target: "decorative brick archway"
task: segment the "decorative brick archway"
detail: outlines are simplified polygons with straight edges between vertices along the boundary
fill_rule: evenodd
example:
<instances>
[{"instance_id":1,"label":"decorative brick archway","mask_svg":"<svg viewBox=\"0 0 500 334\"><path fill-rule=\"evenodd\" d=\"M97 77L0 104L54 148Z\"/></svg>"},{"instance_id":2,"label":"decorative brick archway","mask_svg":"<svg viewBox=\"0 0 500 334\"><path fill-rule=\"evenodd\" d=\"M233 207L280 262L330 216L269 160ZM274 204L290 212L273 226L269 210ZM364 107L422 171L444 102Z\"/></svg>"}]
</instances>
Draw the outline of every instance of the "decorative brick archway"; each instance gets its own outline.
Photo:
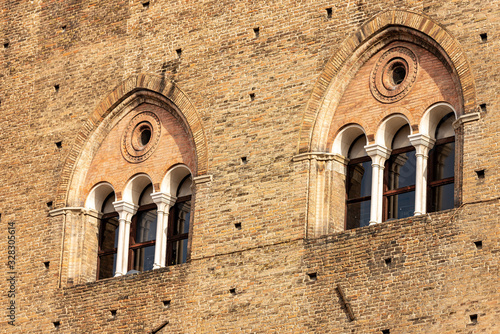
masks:
<instances>
[{"instance_id":1,"label":"decorative brick archway","mask_svg":"<svg viewBox=\"0 0 500 334\"><path fill-rule=\"evenodd\" d=\"M58 186L57 195L55 203L56 208L80 205L78 196L86 163L90 163L96 145L93 141L100 142L107 133L111 119L119 116L121 110L127 108L125 104L130 104L129 100L146 99L153 99L168 106L182 122L190 135L196 151L197 168L195 176L206 175L208 167L207 143L204 130L199 116L193 104L183 91L174 83L167 81L161 77L149 74L138 74L130 77L115 88L93 111L77 135L66 160L62 173L61 180Z\"/></svg>"},{"instance_id":2,"label":"decorative brick archway","mask_svg":"<svg viewBox=\"0 0 500 334\"><path fill-rule=\"evenodd\" d=\"M361 65L372 55L389 43L395 40L405 40L424 45L433 50L454 75L456 81L456 85L462 99L463 110L458 110L459 116L477 111L475 87L474 79L464 52L459 43L447 30L429 18L412 12L397 10L390 10L379 14L364 24L359 30L344 41L336 51L334 56L329 60L314 87L304 113L299 138L297 153L316 152L327 152L328 128L335 112L335 108L347 85Z\"/></svg>"}]
</instances>

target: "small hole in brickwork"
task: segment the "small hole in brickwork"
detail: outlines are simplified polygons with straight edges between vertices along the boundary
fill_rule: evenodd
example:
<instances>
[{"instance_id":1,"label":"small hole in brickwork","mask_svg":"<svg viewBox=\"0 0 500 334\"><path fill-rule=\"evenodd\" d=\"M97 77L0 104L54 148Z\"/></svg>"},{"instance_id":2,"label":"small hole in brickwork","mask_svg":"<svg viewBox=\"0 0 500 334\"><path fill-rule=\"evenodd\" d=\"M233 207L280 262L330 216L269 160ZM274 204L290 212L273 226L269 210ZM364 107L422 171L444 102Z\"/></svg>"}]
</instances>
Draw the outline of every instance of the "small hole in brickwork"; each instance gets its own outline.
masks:
<instances>
[{"instance_id":1,"label":"small hole in brickwork","mask_svg":"<svg viewBox=\"0 0 500 334\"><path fill-rule=\"evenodd\" d=\"M315 272L313 273L309 273L307 274L310 280L315 281L317 280L317 273Z\"/></svg>"},{"instance_id":2,"label":"small hole in brickwork","mask_svg":"<svg viewBox=\"0 0 500 334\"><path fill-rule=\"evenodd\" d=\"M487 33L484 33L480 34L480 37L482 42L486 42L488 37L487 38Z\"/></svg>"},{"instance_id":3,"label":"small hole in brickwork","mask_svg":"<svg viewBox=\"0 0 500 334\"><path fill-rule=\"evenodd\" d=\"M487 110L486 104L484 103L485 104L480 104L480 108L482 112L486 112Z\"/></svg>"},{"instance_id":4,"label":"small hole in brickwork","mask_svg":"<svg viewBox=\"0 0 500 334\"><path fill-rule=\"evenodd\" d=\"M388 266L391 264L392 260L391 258L387 258L385 259L384 260L385 264Z\"/></svg>"},{"instance_id":5,"label":"small hole in brickwork","mask_svg":"<svg viewBox=\"0 0 500 334\"><path fill-rule=\"evenodd\" d=\"M65 32L67 28L66 24L65 26L62 26L61 28L62 32Z\"/></svg>"},{"instance_id":6,"label":"small hole in brickwork","mask_svg":"<svg viewBox=\"0 0 500 334\"><path fill-rule=\"evenodd\" d=\"M46 203L47 207L51 209L53 205L53 203L54 202L50 201Z\"/></svg>"},{"instance_id":7,"label":"small hole in brickwork","mask_svg":"<svg viewBox=\"0 0 500 334\"><path fill-rule=\"evenodd\" d=\"M242 228L242 224L240 223L235 223L234 225L236 229L240 230Z\"/></svg>"},{"instance_id":8,"label":"small hole in brickwork","mask_svg":"<svg viewBox=\"0 0 500 334\"><path fill-rule=\"evenodd\" d=\"M327 19L328 17L329 19L332 18L332 8L326 8L327 15Z\"/></svg>"},{"instance_id":9,"label":"small hole in brickwork","mask_svg":"<svg viewBox=\"0 0 500 334\"><path fill-rule=\"evenodd\" d=\"M182 53L182 49L180 48L178 49L176 49L176 51L178 58L181 58Z\"/></svg>"},{"instance_id":10,"label":"small hole in brickwork","mask_svg":"<svg viewBox=\"0 0 500 334\"><path fill-rule=\"evenodd\" d=\"M477 249L482 249L482 241L475 241L474 243Z\"/></svg>"},{"instance_id":11,"label":"small hole in brickwork","mask_svg":"<svg viewBox=\"0 0 500 334\"><path fill-rule=\"evenodd\" d=\"M60 321L57 321L53 322L54 327L57 329L60 327Z\"/></svg>"},{"instance_id":12,"label":"small hole in brickwork","mask_svg":"<svg viewBox=\"0 0 500 334\"><path fill-rule=\"evenodd\" d=\"M474 314L470 315L470 320L472 324L476 324L478 321L478 316L477 314Z\"/></svg>"},{"instance_id":13,"label":"small hole in brickwork","mask_svg":"<svg viewBox=\"0 0 500 334\"><path fill-rule=\"evenodd\" d=\"M258 38L260 35L260 28L258 27L254 28L253 29L255 35L255 38Z\"/></svg>"},{"instance_id":14,"label":"small hole in brickwork","mask_svg":"<svg viewBox=\"0 0 500 334\"><path fill-rule=\"evenodd\" d=\"M58 92L60 88L60 86L58 85L54 85L54 88L56 92Z\"/></svg>"},{"instance_id":15,"label":"small hole in brickwork","mask_svg":"<svg viewBox=\"0 0 500 334\"><path fill-rule=\"evenodd\" d=\"M4 43L4 48L8 48L9 47L9 43L7 42Z\"/></svg>"},{"instance_id":16,"label":"small hole in brickwork","mask_svg":"<svg viewBox=\"0 0 500 334\"><path fill-rule=\"evenodd\" d=\"M236 295L236 288L232 288L229 290L232 295Z\"/></svg>"},{"instance_id":17,"label":"small hole in brickwork","mask_svg":"<svg viewBox=\"0 0 500 334\"><path fill-rule=\"evenodd\" d=\"M247 157L241 157L241 164L247 164L248 162L248 161Z\"/></svg>"},{"instance_id":18,"label":"small hole in brickwork","mask_svg":"<svg viewBox=\"0 0 500 334\"><path fill-rule=\"evenodd\" d=\"M150 4L150 2L145 2L141 5L143 5L143 8L148 9Z\"/></svg>"},{"instance_id":19,"label":"small hole in brickwork","mask_svg":"<svg viewBox=\"0 0 500 334\"><path fill-rule=\"evenodd\" d=\"M110 310L110 313L112 318L116 318L117 312L117 310Z\"/></svg>"},{"instance_id":20,"label":"small hole in brickwork","mask_svg":"<svg viewBox=\"0 0 500 334\"><path fill-rule=\"evenodd\" d=\"M170 306L171 302L171 300L165 300L163 301L162 302L164 307L167 308Z\"/></svg>"},{"instance_id":21,"label":"small hole in brickwork","mask_svg":"<svg viewBox=\"0 0 500 334\"><path fill-rule=\"evenodd\" d=\"M57 148L59 149L62 148L62 141L59 141L55 143Z\"/></svg>"},{"instance_id":22,"label":"small hole in brickwork","mask_svg":"<svg viewBox=\"0 0 500 334\"><path fill-rule=\"evenodd\" d=\"M255 93L251 93L249 94L250 100L250 101L254 101L255 99Z\"/></svg>"},{"instance_id":23,"label":"small hole in brickwork","mask_svg":"<svg viewBox=\"0 0 500 334\"><path fill-rule=\"evenodd\" d=\"M477 170L476 173L478 178L480 179L484 179L485 177L485 170Z\"/></svg>"},{"instance_id":24,"label":"small hole in brickwork","mask_svg":"<svg viewBox=\"0 0 500 334\"><path fill-rule=\"evenodd\" d=\"M49 269L50 263L50 261L45 261L47 262L43 262L44 265L46 269Z\"/></svg>"},{"instance_id":25,"label":"small hole in brickwork","mask_svg":"<svg viewBox=\"0 0 500 334\"><path fill-rule=\"evenodd\" d=\"M384 329L383 331L382 329L382 334L390 334L390 330L388 329Z\"/></svg>"}]
</instances>

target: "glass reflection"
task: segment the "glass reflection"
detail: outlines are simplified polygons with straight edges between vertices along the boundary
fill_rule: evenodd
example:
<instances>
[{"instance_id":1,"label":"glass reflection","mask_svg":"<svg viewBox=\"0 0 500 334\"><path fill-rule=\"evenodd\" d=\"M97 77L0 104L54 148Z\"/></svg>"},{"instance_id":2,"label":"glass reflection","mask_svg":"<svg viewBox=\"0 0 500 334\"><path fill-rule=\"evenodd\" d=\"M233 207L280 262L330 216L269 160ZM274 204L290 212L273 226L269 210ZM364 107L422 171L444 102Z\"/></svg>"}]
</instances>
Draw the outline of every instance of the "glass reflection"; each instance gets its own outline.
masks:
<instances>
[{"instance_id":1,"label":"glass reflection","mask_svg":"<svg viewBox=\"0 0 500 334\"><path fill-rule=\"evenodd\" d=\"M151 210L143 211L138 213L136 219L137 219L136 223L135 244L145 243L151 241L155 241L156 236L157 218L157 212L156 208ZM133 249L133 269L139 271L145 271L153 269L155 248L155 245L150 245L146 244Z\"/></svg>"}]
</instances>

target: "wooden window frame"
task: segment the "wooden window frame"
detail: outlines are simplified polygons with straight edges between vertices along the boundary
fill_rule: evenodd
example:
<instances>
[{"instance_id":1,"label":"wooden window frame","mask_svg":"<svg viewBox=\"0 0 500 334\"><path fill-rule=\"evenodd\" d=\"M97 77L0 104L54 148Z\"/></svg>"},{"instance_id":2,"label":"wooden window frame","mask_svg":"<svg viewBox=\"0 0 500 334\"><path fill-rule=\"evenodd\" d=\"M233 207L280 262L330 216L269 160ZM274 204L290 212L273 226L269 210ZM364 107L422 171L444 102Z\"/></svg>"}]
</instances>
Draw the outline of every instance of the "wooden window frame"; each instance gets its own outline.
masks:
<instances>
[{"instance_id":1,"label":"wooden window frame","mask_svg":"<svg viewBox=\"0 0 500 334\"><path fill-rule=\"evenodd\" d=\"M172 260L173 252L173 246L175 242L181 241L189 238L189 232L180 234L174 235L174 228L175 220L177 216L176 208L178 203L182 203L184 202L191 201L193 195L188 195L186 196L178 197L175 204L171 207L168 220L167 241L167 247L166 266L176 265L181 263L170 264ZM181 184L185 181L183 180L180 184ZM189 219L191 220L191 214ZM191 221L190 225L191 227Z\"/></svg>"},{"instance_id":2,"label":"wooden window frame","mask_svg":"<svg viewBox=\"0 0 500 334\"><path fill-rule=\"evenodd\" d=\"M135 241L137 229L137 220L140 213L146 211L153 210L157 210L157 205L154 203L150 203L139 207L135 215L132 217L130 229L130 236L129 238L128 253L129 251L127 270L132 270L134 265L134 250L156 245L156 235L154 240L152 240L140 243L136 243Z\"/></svg>"},{"instance_id":3,"label":"wooden window frame","mask_svg":"<svg viewBox=\"0 0 500 334\"><path fill-rule=\"evenodd\" d=\"M430 181L434 179L433 168L428 167L433 165L436 155L435 153L429 155L428 161L427 172L427 180L430 180L427 184L427 192L426 196L427 202L427 213L435 212L439 212L441 210L433 211L429 211L433 206L433 202L432 193L433 189L442 186L455 183L455 176L442 179ZM439 146L444 145L450 143L455 143L455 136L451 136L449 137L443 138L436 140L433 149L435 149ZM456 170L456 161L454 161L454 175Z\"/></svg>"},{"instance_id":4,"label":"wooden window frame","mask_svg":"<svg viewBox=\"0 0 500 334\"><path fill-rule=\"evenodd\" d=\"M367 156L358 158L354 158L349 161L347 165L347 169L345 187L345 208L344 217L345 215L344 222L344 230L348 230L347 222L348 212L348 205L350 204L364 202L370 200L372 195L355 198L349 199L349 194L351 182L350 181L351 177L350 166L366 162L371 161L371 157ZM356 227L348 228L351 229L359 228L360 224L358 221L358 226ZM372 177L373 179L373 174Z\"/></svg>"},{"instance_id":5,"label":"wooden window frame","mask_svg":"<svg viewBox=\"0 0 500 334\"><path fill-rule=\"evenodd\" d=\"M388 199L389 197L406 193L413 191L415 191L415 184L410 186L401 187L396 189L390 190L388 189L389 171L389 163L391 158L400 154L409 152L416 151L415 147L410 145L405 147L399 148L392 150L390 157L386 160L384 168L383 187L383 193L382 200L383 206L382 222L387 221L389 207L388 206ZM415 172L416 175L416 169ZM414 200L415 203L415 197Z\"/></svg>"}]
</instances>

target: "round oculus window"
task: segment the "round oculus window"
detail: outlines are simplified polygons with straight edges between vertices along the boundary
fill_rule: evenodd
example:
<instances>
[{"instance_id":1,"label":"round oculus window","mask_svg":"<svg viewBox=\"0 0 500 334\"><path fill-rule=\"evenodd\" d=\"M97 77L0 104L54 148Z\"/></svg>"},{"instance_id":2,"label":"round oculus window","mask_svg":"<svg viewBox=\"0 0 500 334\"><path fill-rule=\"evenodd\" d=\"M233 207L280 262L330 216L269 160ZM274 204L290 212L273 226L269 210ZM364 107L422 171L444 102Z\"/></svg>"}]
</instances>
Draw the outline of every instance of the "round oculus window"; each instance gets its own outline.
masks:
<instances>
[{"instance_id":1,"label":"round oculus window","mask_svg":"<svg viewBox=\"0 0 500 334\"><path fill-rule=\"evenodd\" d=\"M401 46L391 48L383 53L376 63L372 71L370 78L370 89L374 97L381 102L386 103L392 103L400 100L409 93L416 79L418 68L418 61L415 54L410 49Z\"/></svg>"},{"instance_id":2,"label":"round oculus window","mask_svg":"<svg viewBox=\"0 0 500 334\"><path fill-rule=\"evenodd\" d=\"M122 154L127 161L134 163L138 163L143 161L150 157L156 148L159 142L161 129L160 122L156 114L152 112L147 111L138 114L130 121L123 135L121 148L122 150Z\"/></svg>"}]
</instances>

